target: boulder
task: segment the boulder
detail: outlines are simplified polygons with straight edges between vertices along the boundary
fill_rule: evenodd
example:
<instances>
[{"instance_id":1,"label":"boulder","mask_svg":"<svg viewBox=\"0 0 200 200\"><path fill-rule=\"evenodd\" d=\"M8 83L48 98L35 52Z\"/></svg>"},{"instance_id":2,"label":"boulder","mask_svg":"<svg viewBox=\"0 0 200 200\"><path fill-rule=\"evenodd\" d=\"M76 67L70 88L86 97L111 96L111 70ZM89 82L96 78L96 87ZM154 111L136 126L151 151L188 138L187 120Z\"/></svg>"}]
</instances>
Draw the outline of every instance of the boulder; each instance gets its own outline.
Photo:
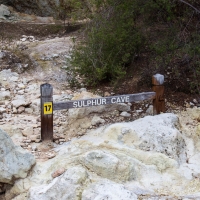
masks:
<instances>
[{"instance_id":1,"label":"boulder","mask_svg":"<svg viewBox=\"0 0 200 200\"><path fill-rule=\"evenodd\" d=\"M192 138L187 138L185 133L181 132L178 118L175 114L166 113L155 116L148 116L132 122L124 123L118 123L101 127L95 130L87 131L87 134L79 138L74 138L67 142L54 148L55 153L55 157L46 161L38 161L32 170L28 177L16 181L14 186L6 191L6 199L10 200L14 198L19 199L28 200L42 199L40 200L55 199L81 199L85 200L102 199L117 200L128 199L164 199L169 198L173 199L191 196L198 197L199 187L200 161L200 153L196 151ZM28 194L26 198L22 198L22 194ZM40 153L40 145L37 152Z\"/></svg>"},{"instance_id":2,"label":"boulder","mask_svg":"<svg viewBox=\"0 0 200 200\"><path fill-rule=\"evenodd\" d=\"M2 4L0 6L0 19L7 19L5 18L10 17L11 14L8 7Z\"/></svg>"},{"instance_id":3,"label":"boulder","mask_svg":"<svg viewBox=\"0 0 200 200\"><path fill-rule=\"evenodd\" d=\"M4 131L0 129L0 178L0 182L4 183L13 184L15 180L21 178L25 178L27 175L32 166L35 164L35 160L33 155L24 150L20 147L19 146L15 146L14 144L8 135Z\"/></svg>"},{"instance_id":4,"label":"boulder","mask_svg":"<svg viewBox=\"0 0 200 200\"><path fill-rule=\"evenodd\" d=\"M87 177L87 173L85 169L81 167L77 166L75 167L69 168L65 173L58 177L57 177L49 184L31 188L29 194L28 200L44 200L55 199L64 200L81 199L81 192L80 188L84 183Z\"/></svg>"},{"instance_id":5,"label":"boulder","mask_svg":"<svg viewBox=\"0 0 200 200\"><path fill-rule=\"evenodd\" d=\"M118 180L127 181L134 180L136 176L134 166L132 163L127 161L125 162L121 159L114 155L106 151L96 150L95 151L91 151L85 154L80 160L81 163L87 168L99 175L105 178L107 178L113 180Z\"/></svg>"},{"instance_id":6,"label":"boulder","mask_svg":"<svg viewBox=\"0 0 200 200\"><path fill-rule=\"evenodd\" d=\"M136 194L135 194L131 191L125 188L125 186L121 184L117 184L117 183L106 180L91 184L90 187L84 190L82 196L82 200L92 200L96 199L119 200L136 200L138 199Z\"/></svg>"},{"instance_id":7,"label":"boulder","mask_svg":"<svg viewBox=\"0 0 200 200\"><path fill-rule=\"evenodd\" d=\"M108 140L117 140L122 143L124 143L130 147L139 149L145 151L157 152L162 153L180 162L186 162L186 143L183 136L176 127L179 123L177 116L169 113L165 113L167 114L152 116L147 116L141 119L128 123L122 123L114 124L108 127L105 131L103 137Z\"/></svg>"}]
</instances>

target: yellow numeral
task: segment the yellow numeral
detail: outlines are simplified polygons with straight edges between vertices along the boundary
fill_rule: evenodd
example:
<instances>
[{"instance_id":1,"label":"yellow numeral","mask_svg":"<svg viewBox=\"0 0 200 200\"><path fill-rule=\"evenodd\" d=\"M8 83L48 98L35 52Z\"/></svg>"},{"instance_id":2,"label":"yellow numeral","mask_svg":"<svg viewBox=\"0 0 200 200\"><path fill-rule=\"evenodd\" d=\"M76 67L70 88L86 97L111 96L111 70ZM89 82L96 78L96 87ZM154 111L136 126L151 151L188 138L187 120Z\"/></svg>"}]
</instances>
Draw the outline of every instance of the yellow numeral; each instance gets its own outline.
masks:
<instances>
[{"instance_id":1,"label":"yellow numeral","mask_svg":"<svg viewBox=\"0 0 200 200\"><path fill-rule=\"evenodd\" d=\"M48 114L52 114L52 110L54 109L52 109L53 105L52 107L52 102L47 102L45 103L44 104L44 115Z\"/></svg>"}]
</instances>

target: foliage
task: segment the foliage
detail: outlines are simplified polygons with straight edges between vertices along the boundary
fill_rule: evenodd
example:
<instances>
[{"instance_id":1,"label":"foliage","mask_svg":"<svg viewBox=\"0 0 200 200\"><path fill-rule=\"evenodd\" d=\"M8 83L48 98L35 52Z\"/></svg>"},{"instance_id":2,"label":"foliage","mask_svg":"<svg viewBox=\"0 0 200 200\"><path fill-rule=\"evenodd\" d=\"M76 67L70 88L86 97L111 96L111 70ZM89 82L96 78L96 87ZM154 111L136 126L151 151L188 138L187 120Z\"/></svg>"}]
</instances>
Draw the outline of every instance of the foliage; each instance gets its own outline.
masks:
<instances>
[{"instance_id":1,"label":"foliage","mask_svg":"<svg viewBox=\"0 0 200 200\"><path fill-rule=\"evenodd\" d=\"M123 1L110 0L106 6L102 7L101 12L97 14L90 24L88 24L86 31L86 38L84 42L80 44L75 46L71 58L71 64L74 68L73 69L80 74L85 76L85 79L88 84L96 85L95 84L102 81L107 80L111 81L119 78L125 74L124 68L134 60L134 56L139 53L139 49L143 43L143 39L141 35L136 27L135 22L135 14L133 11L133 5L132 0L127 0L125 4Z\"/></svg>"},{"instance_id":2,"label":"foliage","mask_svg":"<svg viewBox=\"0 0 200 200\"><path fill-rule=\"evenodd\" d=\"M149 82L153 73L161 73L165 75L168 86L175 90L190 92L200 93L200 87L198 81L200 77L200 47L199 49L200 39L199 35L200 27L199 19L200 15L200 3L196 0L140 0L129 0L125 1L119 0L107 0L95 5L96 7L96 14L92 16L92 20L86 27L84 40L78 43L75 43L70 62L71 68L74 72L84 76L87 84L96 84L106 80L112 81L120 78L125 74L127 67L133 67L137 57L146 62L146 67L140 69L142 73L142 83Z\"/></svg>"}]
</instances>

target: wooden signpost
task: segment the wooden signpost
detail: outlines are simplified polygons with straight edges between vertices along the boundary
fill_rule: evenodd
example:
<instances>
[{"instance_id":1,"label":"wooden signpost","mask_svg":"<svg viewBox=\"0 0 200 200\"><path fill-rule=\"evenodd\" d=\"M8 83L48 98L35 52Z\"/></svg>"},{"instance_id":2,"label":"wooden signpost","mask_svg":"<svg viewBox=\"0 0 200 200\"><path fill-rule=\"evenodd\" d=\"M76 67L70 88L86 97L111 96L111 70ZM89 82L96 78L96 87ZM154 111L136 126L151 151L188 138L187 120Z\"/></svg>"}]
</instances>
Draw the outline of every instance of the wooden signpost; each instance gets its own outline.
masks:
<instances>
[{"instance_id":1,"label":"wooden signpost","mask_svg":"<svg viewBox=\"0 0 200 200\"><path fill-rule=\"evenodd\" d=\"M45 83L47 84L43 84L40 86L41 96L41 137L42 141L50 140L51 142L53 139L53 87L49 84Z\"/></svg>"},{"instance_id":2,"label":"wooden signpost","mask_svg":"<svg viewBox=\"0 0 200 200\"><path fill-rule=\"evenodd\" d=\"M133 94L106 97L77 100L64 102L54 102L53 104L53 87L49 84L45 84L41 85L40 89L41 91L41 137L42 141L44 141L48 140L53 141L53 111L65 109L78 108L94 106L106 105L109 104L122 103L137 102L149 99L153 99L154 114L159 114L160 112L164 112L164 100L163 98L164 88L163 84L164 80L164 76L160 75L154 75L152 79L153 87L153 91L155 92L148 92Z\"/></svg>"},{"instance_id":3,"label":"wooden signpost","mask_svg":"<svg viewBox=\"0 0 200 200\"><path fill-rule=\"evenodd\" d=\"M155 74L157 75L152 76L152 79L153 91L156 92L156 95L154 99L153 100L153 112L154 116L156 114L160 114L161 112L165 112L165 107L164 90L164 84L163 86L164 80L164 76L160 74Z\"/></svg>"}]
</instances>

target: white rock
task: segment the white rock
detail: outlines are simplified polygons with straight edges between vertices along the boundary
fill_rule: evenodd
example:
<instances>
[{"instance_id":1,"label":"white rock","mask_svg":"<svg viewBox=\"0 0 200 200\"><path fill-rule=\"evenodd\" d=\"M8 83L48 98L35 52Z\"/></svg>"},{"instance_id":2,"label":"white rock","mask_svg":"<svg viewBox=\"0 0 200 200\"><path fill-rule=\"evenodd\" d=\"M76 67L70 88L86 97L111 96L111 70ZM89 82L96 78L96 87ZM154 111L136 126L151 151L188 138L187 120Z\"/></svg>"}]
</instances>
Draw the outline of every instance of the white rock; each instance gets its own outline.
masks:
<instances>
[{"instance_id":1,"label":"white rock","mask_svg":"<svg viewBox=\"0 0 200 200\"><path fill-rule=\"evenodd\" d=\"M8 7L2 4L0 6L0 19L7 19L5 18L10 17L10 13L11 14Z\"/></svg>"},{"instance_id":2,"label":"white rock","mask_svg":"<svg viewBox=\"0 0 200 200\"><path fill-rule=\"evenodd\" d=\"M26 106L30 104L31 103L24 101L26 100L20 99L16 100L13 100L11 103L13 106L17 108L21 106Z\"/></svg>"},{"instance_id":3,"label":"white rock","mask_svg":"<svg viewBox=\"0 0 200 200\"><path fill-rule=\"evenodd\" d=\"M23 136L28 136L33 135L33 127L28 127L23 130L22 131Z\"/></svg>"},{"instance_id":4,"label":"white rock","mask_svg":"<svg viewBox=\"0 0 200 200\"><path fill-rule=\"evenodd\" d=\"M30 190L29 197L28 195L28 200L47 200L51 199L68 200L77 199L81 198L81 194L79 190L80 186L83 184L87 177L87 174L85 169L81 167L75 167L68 169L65 173L58 177L54 179L53 180L50 184L46 185L42 185L38 187L32 187Z\"/></svg>"},{"instance_id":5,"label":"white rock","mask_svg":"<svg viewBox=\"0 0 200 200\"><path fill-rule=\"evenodd\" d=\"M0 107L0 113L5 113L6 111L6 109L2 107Z\"/></svg>"},{"instance_id":6,"label":"white rock","mask_svg":"<svg viewBox=\"0 0 200 200\"><path fill-rule=\"evenodd\" d=\"M91 123L94 127L96 125L105 123L105 120L95 115L92 119Z\"/></svg>"},{"instance_id":7,"label":"white rock","mask_svg":"<svg viewBox=\"0 0 200 200\"><path fill-rule=\"evenodd\" d=\"M27 39L28 38L21 38L20 41L25 42Z\"/></svg>"},{"instance_id":8,"label":"white rock","mask_svg":"<svg viewBox=\"0 0 200 200\"><path fill-rule=\"evenodd\" d=\"M99 175L105 178L108 178L112 180L119 180L123 181L132 180L134 179L136 175L135 172L134 167L131 162L123 162L120 160L114 155L106 151L97 150L86 153L81 159L80 158L81 163L89 169ZM126 173L123 172L126 171Z\"/></svg>"},{"instance_id":9,"label":"white rock","mask_svg":"<svg viewBox=\"0 0 200 200\"><path fill-rule=\"evenodd\" d=\"M153 115L153 106L151 104L146 111L147 114L149 115Z\"/></svg>"},{"instance_id":10,"label":"white rock","mask_svg":"<svg viewBox=\"0 0 200 200\"><path fill-rule=\"evenodd\" d=\"M0 182L5 183L13 184L14 180L20 178L24 178L28 175L27 174L31 168L35 163L35 161L34 156L29 153L25 151L20 147L15 146L10 138L5 132L0 129L0 178Z\"/></svg>"},{"instance_id":11,"label":"white rock","mask_svg":"<svg viewBox=\"0 0 200 200\"><path fill-rule=\"evenodd\" d=\"M25 85L21 83L17 85L20 89L24 89L25 87Z\"/></svg>"},{"instance_id":12,"label":"white rock","mask_svg":"<svg viewBox=\"0 0 200 200\"><path fill-rule=\"evenodd\" d=\"M11 97L11 95L9 91L1 91L0 94L0 101L8 99L8 101Z\"/></svg>"},{"instance_id":13,"label":"white rock","mask_svg":"<svg viewBox=\"0 0 200 200\"><path fill-rule=\"evenodd\" d=\"M125 186L121 184L117 184L117 183L106 180L105 181L101 181L93 184L89 186L89 188L84 190L82 196L82 200L92 200L96 199L103 200L105 199L110 200L136 200L138 199L136 194L125 188Z\"/></svg>"},{"instance_id":14,"label":"white rock","mask_svg":"<svg viewBox=\"0 0 200 200\"><path fill-rule=\"evenodd\" d=\"M120 115L120 116L128 118L129 117L131 117L131 114L126 112L122 112Z\"/></svg>"}]
</instances>

